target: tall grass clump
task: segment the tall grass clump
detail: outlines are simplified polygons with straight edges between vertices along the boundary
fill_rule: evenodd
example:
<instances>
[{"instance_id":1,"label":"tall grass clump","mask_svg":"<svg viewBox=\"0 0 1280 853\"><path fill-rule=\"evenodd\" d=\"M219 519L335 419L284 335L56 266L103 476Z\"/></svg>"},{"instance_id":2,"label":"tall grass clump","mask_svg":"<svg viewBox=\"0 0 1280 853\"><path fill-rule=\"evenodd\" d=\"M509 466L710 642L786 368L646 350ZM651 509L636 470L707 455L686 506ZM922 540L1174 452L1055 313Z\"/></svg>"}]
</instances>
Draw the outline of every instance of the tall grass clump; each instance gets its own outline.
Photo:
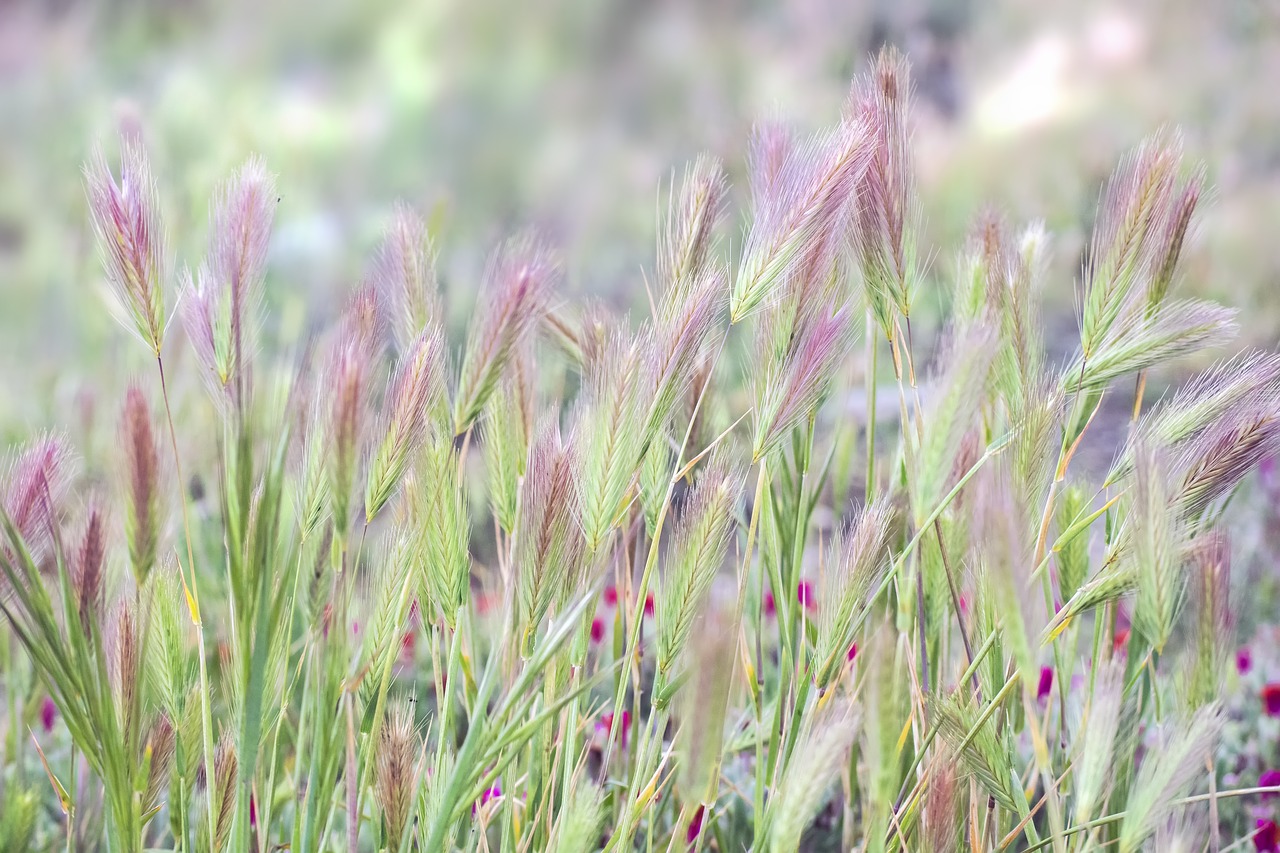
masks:
<instances>
[{"instance_id":1,"label":"tall grass clump","mask_svg":"<svg viewBox=\"0 0 1280 853\"><path fill-rule=\"evenodd\" d=\"M673 184L641 318L575 310L554 296L562 267L549 246L523 235L493 250L465 337L449 326L436 273L441 251L418 213L397 207L364 281L352 289L332 326L304 342L275 340L263 315L277 190L266 163L250 158L213 196L204 254L176 273L166 240L162 185L136 137L85 166L88 206L110 302L154 368L130 379L108 459L80 455L64 433L41 433L11 450L0 481L0 578L6 710L0 827L5 849L245 851L1001 850L1222 849L1255 830L1220 820L1227 802L1276 792L1228 783L1219 760L1224 676L1234 631L1227 521L1232 495L1254 467L1280 450L1280 358L1263 352L1235 355L1150 406L1144 399L1149 372L1231 341L1233 311L1178 295L1179 261L1205 180L1167 132L1140 144L1108 180L1078 285L1079 338L1074 357L1051 363L1041 309L1049 235L984 214L954 263L927 264L911 157L909 67L889 50L857 81L835 126L807 137L777 123L760 125L748 145L749 198L740 240L726 241L727 170L704 156ZM1117 396L1125 409L1110 471L1091 471L1078 452ZM853 382L866 383L866 417L852 415ZM940 325L921 304L950 305Z\"/></svg>"}]
</instances>

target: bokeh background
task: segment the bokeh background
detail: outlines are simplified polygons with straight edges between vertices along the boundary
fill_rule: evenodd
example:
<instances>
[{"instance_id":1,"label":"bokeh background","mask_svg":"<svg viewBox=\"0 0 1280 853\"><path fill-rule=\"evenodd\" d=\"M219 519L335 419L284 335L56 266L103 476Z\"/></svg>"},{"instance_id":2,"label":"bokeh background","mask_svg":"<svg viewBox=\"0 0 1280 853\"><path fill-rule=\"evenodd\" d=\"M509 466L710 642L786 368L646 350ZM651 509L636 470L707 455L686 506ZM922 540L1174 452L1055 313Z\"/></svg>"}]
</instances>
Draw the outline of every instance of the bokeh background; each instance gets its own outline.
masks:
<instances>
[{"instance_id":1,"label":"bokeh background","mask_svg":"<svg viewBox=\"0 0 1280 853\"><path fill-rule=\"evenodd\" d=\"M1107 3L1049 0L794 0L776 5L755 0L437 0L419 3L244 0L10 0L0 5L0 428L5 438L65 417L89 380L117 385L139 356L118 332L99 298L100 272L88 229L80 167L97 143L113 155L119 127L140 128L157 163L169 232L178 262L200 257L211 186L252 152L261 153L278 176L281 196L271 262L270 297L288 331L321 322L360 272L394 201L403 198L428 214L438 236L454 320L466 317L484 254L514 229L535 226L563 250L570 299L593 294L621 308L640 305L642 272L652 264L657 209L671 175L703 150L721 156L741 187L746 136L754 119L774 114L810 128L835 120L854 74L882 42L898 43L913 60L917 86L915 137L935 290L943 294L956 249L981 206L995 204L1016 221L1043 218L1054 235L1056 267L1048 296L1052 334L1071 346L1075 273L1101 181L1120 153L1161 124L1181 126L1191 152L1206 161L1213 193L1190 250L1186 288L1241 307L1246 342L1271 346L1280 324L1280 1L1236 0Z\"/></svg>"}]
</instances>

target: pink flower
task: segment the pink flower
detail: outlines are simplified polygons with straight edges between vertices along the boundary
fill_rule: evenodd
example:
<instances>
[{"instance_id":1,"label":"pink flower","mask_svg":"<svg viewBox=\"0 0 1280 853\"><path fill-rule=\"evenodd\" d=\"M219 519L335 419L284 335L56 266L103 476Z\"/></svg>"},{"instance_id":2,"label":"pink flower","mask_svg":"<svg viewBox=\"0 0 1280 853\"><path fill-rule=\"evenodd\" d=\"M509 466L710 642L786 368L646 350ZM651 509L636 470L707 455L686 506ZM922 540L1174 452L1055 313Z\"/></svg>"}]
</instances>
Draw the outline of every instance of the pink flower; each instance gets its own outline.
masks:
<instances>
[{"instance_id":1,"label":"pink flower","mask_svg":"<svg viewBox=\"0 0 1280 853\"><path fill-rule=\"evenodd\" d=\"M766 592L763 604L764 614L770 618L776 616L776 602L772 592Z\"/></svg>"},{"instance_id":2,"label":"pink flower","mask_svg":"<svg viewBox=\"0 0 1280 853\"><path fill-rule=\"evenodd\" d=\"M1265 712L1269 716L1280 716L1280 683L1272 682L1267 684L1262 688L1261 697Z\"/></svg>"},{"instance_id":3,"label":"pink flower","mask_svg":"<svg viewBox=\"0 0 1280 853\"><path fill-rule=\"evenodd\" d=\"M655 612L655 605L653 593L647 593L644 604L644 615L647 617L653 617Z\"/></svg>"},{"instance_id":4,"label":"pink flower","mask_svg":"<svg viewBox=\"0 0 1280 853\"><path fill-rule=\"evenodd\" d=\"M597 617L593 619L590 628L590 639L593 644L597 644L601 642L604 636L605 628L603 620Z\"/></svg>"},{"instance_id":5,"label":"pink flower","mask_svg":"<svg viewBox=\"0 0 1280 853\"><path fill-rule=\"evenodd\" d=\"M1255 849L1263 853L1278 853L1280 849L1280 834L1275 823L1271 820L1258 818L1256 822L1257 829L1253 837Z\"/></svg>"},{"instance_id":6,"label":"pink flower","mask_svg":"<svg viewBox=\"0 0 1280 853\"><path fill-rule=\"evenodd\" d=\"M57 714L57 709L56 705L51 698L46 696L41 706L40 715L41 723L46 733L52 730Z\"/></svg>"},{"instance_id":7,"label":"pink flower","mask_svg":"<svg viewBox=\"0 0 1280 853\"><path fill-rule=\"evenodd\" d=\"M847 661L852 662L856 657L858 653L858 647L856 643L853 643L850 647L847 653Z\"/></svg>"},{"instance_id":8,"label":"pink flower","mask_svg":"<svg viewBox=\"0 0 1280 853\"><path fill-rule=\"evenodd\" d=\"M1258 780L1258 787L1271 788L1276 787L1280 787L1280 770L1274 769L1268 769L1261 773ZM1262 799L1267 800L1273 799L1278 796L1276 792L1267 792L1262 794Z\"/></svg>"},{"instance_id":9,"label":"pink flower","mask_svg":"<svg viewBox=\"0 0 1280 853\"><path fill-rule=\"evenodd\" d=\"M799 604L809 611L816 611L817 607L812 584L807 581L801 581L797 587L797 600Z\"/></svg>"},{"instance_id":10,"label":"pink flower","mask_svg":"<svg viewBox=\"0 0 1280 853\"><path fill-rule=\"evenodd\" d=\"M605 605L610 608L616 607L618 600L618 595L617 588L612 585L605 587L603 594L603 597Z\"/></svg>"},{"instance_id":11,"label":"pink flower","mask_svg":"<svg viewBox=\"0 0 1280 853\"><path fill-rule=\"evenodd\" d=\"M1241 646L1236 653L1236 664L1238 672L1243 675L1248 673L1252 667L1252 659L1251 650L1246 646Z\"/></svg>"},{"instance_id":12,"label":"pink flower","mask_svg":"<svg viewBox=\"0 0 1280 853\"><path fill-rule=\"evenodd\" d=\"M502 791L500 785L495 783L482 793L477 803L473 803L472 808L472 814L475 815L479 809L502 796Z\"/></svg>"},{"instance_id":13,"label":"pink flower","mask_svg":"<svg viewBox=\"0 0 1280 853\"><path fill-rule=\"evenodd\" d=\"M1042 667L1040 674L1037 692L1037 700L1042 701L1049 695L1052 689L1054 674L1053 668L1047 667Z\"/></svg>"},{"instance_id":14,"label":"pink flower","mask_svg":"<svg viewBox=\"0 0 1280 853\"><path fill-rule=\"evenodd\" d=\"M1129 639L1130 631L1127 627L1126 629L1121 629L1116 632L1113 639L1113 647L1116 652L1122 649L1126 646Z\"/></svg>"}]
</instances>

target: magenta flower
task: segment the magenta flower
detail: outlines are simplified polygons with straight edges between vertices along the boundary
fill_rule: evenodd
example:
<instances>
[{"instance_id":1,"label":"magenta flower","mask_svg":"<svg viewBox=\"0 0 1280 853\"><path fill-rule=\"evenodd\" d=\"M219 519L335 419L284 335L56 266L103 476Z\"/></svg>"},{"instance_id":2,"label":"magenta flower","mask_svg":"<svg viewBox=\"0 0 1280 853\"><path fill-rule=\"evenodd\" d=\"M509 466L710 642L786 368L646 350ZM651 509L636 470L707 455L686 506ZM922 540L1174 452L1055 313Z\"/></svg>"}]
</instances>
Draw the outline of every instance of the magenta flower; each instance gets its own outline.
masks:
<instances>
[{"instance_id":1,"label":"magenta flower","mask_svg":"<svg viewBox=\"0 0 1280 853\"><path fill-rule=\"evenodd\" d=\"M51 732L57 716L57 709L56 705L51 698L46 696L43 701L40 712L40 718L44 731L47 733Z\"/></svg>"},{"instance_id":2,"label":"magenta flower","mask_svg":"<svg viewBox=\"0 0 1280 853\"><path fill-rule=\"evenodd\" d=\"M1280 787L1280 770L1276 769L1268 769L1261 773L1258 780L1258 787L1269 788ZM1262 794L1262 799L1266 800L1275 799L1278 795L1274 792L1267 792Z\"/></svg>"},{"instance_id":3,"label":"magenta flower","mask_svg":"<svg viewBox=\"0 0 1280 853\"><path fill-rule=\"evenodd\" d=\"M1280 716L1280 683L1272 682L1267 684L1262 688L1261 697L1264 709L1266 714L1273 717Z\"/></svg>"},{"instance_id":4,"label":"magenta flower","mask_svg":"<svg viewBox=\"0 0 1280 853\"><path fill-rule=\"evenodd\" d=\"M1259 818L1255 821L1257 829L1253 837L1255 849L1263 853L1280 853L1280 834L1275 823L1268 819Z\"/></svg>"},{"instance_id":5,"label":"magenta flower","mask_svg":"<svg viewBox=\"0 0 1280 853\"><path fill-rule=\"evenodd\" d=\"M590 639L593 644L597 644L601 642L604 636L605 628L603 620L597 617L593 619L590 628Z\"/></svg>"},{"instance_id":6,"label":"magenta flower","mask_svg":"<svg viewBox=\"0 0 1280 853\"><path fill-rule=\"evenodd\" d=\"M629 711L624 710L621 714L617 736L620 745L624 750L627 746L628 734L631 720ZM613 728L615 716L612 712L602 716L596 727L597 731L600 732L607 738L609 731Z\"/></svg>"},{"instance_id":7,"label":"magenta flower","mask_svg":"<svg viewBox=\"0 0 1280 853\"><path fill-rule=\"evenodd\" d=\"M808 611L816 611L817 608L813 585L808 581L801 581L797 587L797 602Z\"/></svg>"},{"instance_id":8,"label":"magenta flower","mask_svg":"<svg viewBox=\"0 0 1280 853\"><path fill-rule=\"evenodd\" d=\"M853 643L850 647L847 653L847 661L852 662L856 657L858 653L858 647L856 643Z\"/></svg>"},{"instance_id":9,"label":"magenta flower","mask_svg":"<svg viewBox=\"0 0 1280 853\"><path fill-rule=\"evenodd\" d=\"M1236 664L1238 672L1243 675L1248 673L1252 668L1252 657L1251 650L1246 646L1241 646L1236 653Z\"/></svg>"},{"instance_id":10,"label":"magenta flower","mask_svg":"<svg viewBox=\"0 0 1280 853\"><path fill-rule=\"evenodd\" d=\"M1054 674L1053 669L1049 667L1042 667L1040 674L1037 692L1037 700L1042 701L1049 695L1052 689Z\"/></svg>"},{"instance_id":11,"label":"magenta flower","mask_svg":"<svg viewBox=\"0 0 1280 853\"><path fill-rule=\"evenodd\" d=\"M647 593L644 604L644 615L647 617L653 617L655 613L655 605L653 593Z\"/></svg>"},{"instance_id":12,"label":"magenta flower","mask_svg":"<svg viewBox=\"0 0 1280 853\"><path fill-rule=\"evenodd\" d=\"M610 585L605 588L603 595L605 605L610 608L616 607L618 600L618 592L616 586Z\"/></svg>"},{"instance_id":13,"label":"magenta flower","mask_svg":"<svg viewBox=\"0 0 1280 853\"><path fill-rule=\"evenodd\" d=\"M763 609L766 616L772 617L776 616L776 603L775 598L772 592L766 592L763 604Z\"/></svg>"}]
</instances>

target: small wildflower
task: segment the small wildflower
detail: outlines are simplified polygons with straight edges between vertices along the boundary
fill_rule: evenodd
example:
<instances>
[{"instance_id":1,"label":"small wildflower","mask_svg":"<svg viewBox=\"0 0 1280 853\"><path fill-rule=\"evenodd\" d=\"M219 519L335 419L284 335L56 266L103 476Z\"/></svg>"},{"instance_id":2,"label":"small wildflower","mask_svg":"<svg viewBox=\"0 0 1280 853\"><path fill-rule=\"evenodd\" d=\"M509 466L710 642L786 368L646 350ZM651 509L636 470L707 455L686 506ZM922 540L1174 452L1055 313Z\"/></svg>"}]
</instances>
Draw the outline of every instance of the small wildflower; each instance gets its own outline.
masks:
<instances>
[{"instance_id":1,"label":"small wildflower","mask_svg":"<svg viewBox=\"0 0 1280 853\"><path fill-rule=\"evenodd\" d=\"M1054 677L1054 670L1050 667L1042 667L1040 671L1039 681L1037 689L1037 701L1043 701L1051 693Z\"/></svg>"},{"instance_id":2,"label":"small wildflower","mask_svg":"<svg viewBox=\"0 0 1280 853\"><path fill-rule=\"evenodd\" d=\"M858 644L852 643L849 648L846 657L847 662L853 662L857 656L858 652Z\"/></svg>"},{"instance_id":3,"label":"small wildflower","mask_svg":"<svg viewBox=\"0 0 1280 853\"><path fill-rule=\"evenodd\" d=\"M1280 849L1280 832L1275 822L1269 819L1257 818L1256 823L1256 830L1253 836L1254 848L1261 853L1277 853Z\"/></svg>"},{"instance_id":4,"label":"small wildflower","mask_svg":"<svg viewBox=\"0 0 1280 853\"><path fill-rule=\"evenodd\" d=\"M57 707L52 698L46 696L43 701L41 706L40 715L41 724L45 733L51 732L57 717Z\"/></svg>"},{"instance_id":5,"label":"small wildflower","mask_svg":"<svg viewBox=\"0 0 1280 853\"><path fill-rule=\"evenodd\" d=\"M603 620L597 617L592 620L590 628L590 639L593 644L599 644L603 639L605 631L605 626Z\"/></svg>"},{"instance_id":6,"label":"small wildflower","mask_svg":"<svg viewBox=\"0 0 1280 853\"><path fill-rule=\"evenodd\" d=\"M1258 787L1265 788L1273 788L1280 787L1280 769L1269 769L1264 771L1259 775L1258 782ZM1269 791L1262 794L1262 799L1267 800L1275 799L1280 795L1273 791Z\"/></svg>"},{"instance_id":7,"label":"small wildflower","mask_svg":"<svg viewBox=\"0 0 1280 853\"><path fill-rule=\"evenodd\" d=\"M603 596L604 604L609 608L613 608L617 606L618 600L618 592L616 586L610 585L604 588Z\"/></svg>"},{"instance_id":8,"label":"small wildflower","mask_svg":"<svg viewBox=\"0 0 1280 853\"><path fill-rule=\"evenodd\" d=\"M1249 673L1252 668L1252 656L1251 649L1245 645L1237 649L1235 658L1237 670L1241 675Z\"/></svg>"},{"instance_id":9,"label":"small wildflower","mask_svg":"<svg viewBox=\"0 0 1280 853\"><path fill-rule=\"evenodd\" d=\"M817 605L813 585L808 581L800 581L797 587L797 602L807 611L813 612L817 610Z\"/></svg>"},{"instance_id":10,"label":"small wildflower","mask_svg":"<svg viewBox=\"0 0 1280 853\"><path fill-rule=\"evenodd\" d=\"M1261 697L1264 710L1267 715L1275 717L1280 715L1280 682L1270 682L1263 687L1261 693Z\"/></svg>"},{"instance_id":11,"label":"small wildflower","mask_svg":"<svg viewBox=\"0 0 1280 853\"><path fill-rule=\"evenodd\" d=\"M772 592L766 592L764 598L763 609L766 616L772 618L776 616L776 601Z\"/></svg>"},{"instance_id":12,"label":"small wildflower","mask_svg":"<svg viewBox=\"0 0 1280 853\"><path fill-rule=\"evenodd\" d=\"M653 593L649 592L646 596L644 604L644 613L645 617L652 618L655 613L655 602Z\"/></svg>"},{"instance_id":13,"label":"small wildflower","mask_svg":"<svg viewBox=\"0 0 1280 853\"><path fill-rule=\"evenodd\" d=\"M618 721L618 731L616 736L622 749L626 749L631 721L631 716L629 710L623 710ZM596 726L597 731L607 738L609 733L614 728L615 714L611 712L602 716Z\"/></svg>"},{"instance_id":14,"label":"small wildflower","mask_svg":"<svg viewBox=\"0 0 1280 853\"><path fill-rule=\"evenodd\" d=\"M1117 630L1113 638L1113 649L1117 651L1121 650L1127 645L1130 633L1129 628Z\"/></svg>"}]
</instances>

